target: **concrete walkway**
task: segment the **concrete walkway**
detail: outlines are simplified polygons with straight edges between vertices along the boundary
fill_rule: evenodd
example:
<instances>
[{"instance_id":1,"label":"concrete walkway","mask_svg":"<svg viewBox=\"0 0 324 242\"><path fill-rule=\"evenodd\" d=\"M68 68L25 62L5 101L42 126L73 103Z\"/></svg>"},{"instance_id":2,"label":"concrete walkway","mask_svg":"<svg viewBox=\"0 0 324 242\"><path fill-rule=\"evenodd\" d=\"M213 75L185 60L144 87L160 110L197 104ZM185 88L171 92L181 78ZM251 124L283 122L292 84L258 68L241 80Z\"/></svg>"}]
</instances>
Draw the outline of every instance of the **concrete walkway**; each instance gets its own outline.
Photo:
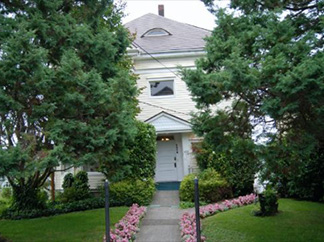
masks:
<instances>
[{"instance_id":1,"label":"concrete walkway","mask_svg":"<svg viewBox=\"0 0 324 242\"><path fill-rule=\"evenodd\" d=\"M179 202L179 191L157 191L151 204L148 208L147 213L141 223L140 232L136 236L136 242L177 242L181 241L180 236L180 230L179 228L180 218L183 212L178 208Z\"/></svg>"}]
</instances>

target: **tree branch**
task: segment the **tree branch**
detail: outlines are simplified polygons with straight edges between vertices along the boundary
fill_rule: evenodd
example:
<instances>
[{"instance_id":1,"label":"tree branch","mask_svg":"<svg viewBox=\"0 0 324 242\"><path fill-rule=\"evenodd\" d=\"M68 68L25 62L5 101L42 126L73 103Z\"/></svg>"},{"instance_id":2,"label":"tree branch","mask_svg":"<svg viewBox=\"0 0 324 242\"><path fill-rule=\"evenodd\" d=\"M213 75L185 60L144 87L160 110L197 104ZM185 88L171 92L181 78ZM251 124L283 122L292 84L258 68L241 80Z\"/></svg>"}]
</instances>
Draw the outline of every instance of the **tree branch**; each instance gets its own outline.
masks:
<instances>
[{"instance_id":1,"label":"tree branch","mask_svg":"<svg viewBox=\"0 0 324 242\"><path fill-rule=\"evenodd\" d=\"M55 169L54 172L63 172L70 169L74 167L75 166L71 166L69 167L64 169L58 170Z\"/></svg>"},{"instance_id":2,"label":"tree branch","mask_svg":"<svg viewBox=\"0 0 324 242\"><path fill-rule=\"evenodd\" d=\"M294 7L285 7L285 9L293 11L301 11L301 12L306 10L309 9L316 8L317 6L317 4L315 4L313 5L301 7L296 7L298 6Z\"/></svg>"},{"instance_id":3,"label":"tree branch","mask_svg":"<svg viewBox=\"0 0 324 242\"><path fill-rule=\"evenodd\" d=\"M52 168L46 168L44 172L40 177L38 180L37 185L36 183L36 187L41 187L45 182L52 172Z\"/></svg>"}]
</instances>

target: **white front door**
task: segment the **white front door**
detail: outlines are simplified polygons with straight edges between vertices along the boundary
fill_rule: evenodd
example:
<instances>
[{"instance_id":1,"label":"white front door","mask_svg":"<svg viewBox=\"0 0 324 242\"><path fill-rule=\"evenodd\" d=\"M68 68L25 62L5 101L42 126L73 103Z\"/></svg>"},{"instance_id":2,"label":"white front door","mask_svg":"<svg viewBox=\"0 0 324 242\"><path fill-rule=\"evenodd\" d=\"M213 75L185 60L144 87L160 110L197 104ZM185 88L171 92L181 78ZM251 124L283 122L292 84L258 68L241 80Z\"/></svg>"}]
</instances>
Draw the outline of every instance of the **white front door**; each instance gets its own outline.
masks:
<instances>
[{"instance_id":1,"label":"white front door","mask_svg":"<svg viewBox=\"0 0 324 242\"><path fill-rule=\"evenodd\" d=\"M157 182L173 181L177 181L178 179L177 164L176 147L176 143L173 139L169 141L157 141L157 157L156 172L156 176L155 178Z\"/></svg>"}]
</instances>

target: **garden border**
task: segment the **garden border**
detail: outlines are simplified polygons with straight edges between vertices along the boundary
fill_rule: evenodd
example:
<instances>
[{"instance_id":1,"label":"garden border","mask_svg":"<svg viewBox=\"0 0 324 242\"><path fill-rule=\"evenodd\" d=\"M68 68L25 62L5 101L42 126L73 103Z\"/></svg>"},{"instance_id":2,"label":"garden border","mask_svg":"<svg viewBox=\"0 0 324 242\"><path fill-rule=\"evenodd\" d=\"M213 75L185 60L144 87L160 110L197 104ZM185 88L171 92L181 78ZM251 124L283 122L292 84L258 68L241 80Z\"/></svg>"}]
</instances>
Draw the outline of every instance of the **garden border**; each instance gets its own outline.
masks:
<instances>
[{"instance_id":1,"label":"garden border","mask_svg":"<svg viewBox=\"0 0 324 242\"><path fill-rule=\"evenodd\" d=\"M137 204L133 204L123 218L116 224L115 225L115 229L111 229L110 232L110 242L116 242L135 241L135 237L136 233L140 231L139 226L142 219L146 213L148 207L140 206ZM106 236L103 237L103 242L106 242Z\"/></svg>"},{"instance_id":2,"label":"garden border","mask_svg":"<svg viewBox=\"0 0 324 242\"><path fill-rule=\"evenodd\" d=\"M226 200L222 202L208 205L200 207L199 214L202 219L220 212L227 211L227 210L247 205L251 204L257 199L257 195L252 193L248 195L229 200ZM196 242L197 240L196 230L195 213L186 212L182 215L180 224L181 236L182 241L187 242ZM203 236L201 236L201 241L206 241L206 238Z\"/></svg>"}]
</instances>

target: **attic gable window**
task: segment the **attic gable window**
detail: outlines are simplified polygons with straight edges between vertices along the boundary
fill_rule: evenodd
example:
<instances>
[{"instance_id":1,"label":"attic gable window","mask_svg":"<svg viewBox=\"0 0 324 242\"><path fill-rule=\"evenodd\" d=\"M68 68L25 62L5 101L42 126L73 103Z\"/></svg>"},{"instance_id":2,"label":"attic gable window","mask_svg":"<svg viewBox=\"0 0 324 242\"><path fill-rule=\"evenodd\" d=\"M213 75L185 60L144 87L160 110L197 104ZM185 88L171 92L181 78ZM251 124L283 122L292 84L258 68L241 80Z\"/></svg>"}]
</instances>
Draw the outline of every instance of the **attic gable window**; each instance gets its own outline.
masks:
<instances>
[{"instance_id":1,"label":"attic gable window","mask_svg":"<svg viewBox=\"0 0 324 242\"><path fill-rule=\"evenodd\" d=\"M155 28L153 29L152 29L146 32L141 36L142 38L145 37L150 37L165 36L171 35L172 34L167 31L161 28Z\"/></svg>"}]
</instances>

